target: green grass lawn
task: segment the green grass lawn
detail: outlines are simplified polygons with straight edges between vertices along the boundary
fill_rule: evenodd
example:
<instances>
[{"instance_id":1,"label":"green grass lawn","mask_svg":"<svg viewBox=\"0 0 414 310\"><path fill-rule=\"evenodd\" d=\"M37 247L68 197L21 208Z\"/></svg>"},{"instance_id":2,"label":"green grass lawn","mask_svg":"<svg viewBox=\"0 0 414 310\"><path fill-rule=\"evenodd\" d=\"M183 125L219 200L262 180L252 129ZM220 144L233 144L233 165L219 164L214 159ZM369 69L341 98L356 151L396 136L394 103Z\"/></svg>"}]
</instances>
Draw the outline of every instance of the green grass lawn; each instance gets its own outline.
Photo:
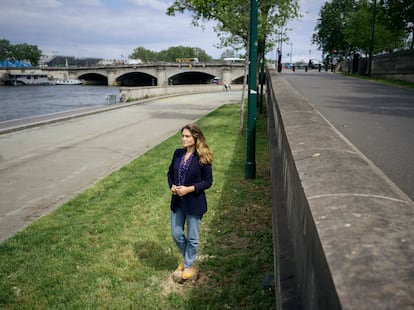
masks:
<instances>
[{"instance_id":1,"label":"green grass lawn","mask_svg":"<svg viewBox=\"0 0 414 310\"><path fill-rule=\"evenodd\" d=\"M274 291L262 288L261 281L264 274L273 273L273 263L267 123L265 116L257 115L256 161L257 165L256 180L244 180L244 167L246 148L245 134L239 135L239 104L234 104L221 107L197 122L202 128L215 155L213 166L214 184L207 192L209 210L204 217L201 228L199 261L200 277L195 283L175 284L170 276L180 261L180 256L170 235L169 222L169 209L170 195L166 174L174 150L182 145L179 132L76 197L51 214L40 219L26 229L0 245L0 308L5 309L270 309L275 307Z\"/></svg>"}]
</instances>

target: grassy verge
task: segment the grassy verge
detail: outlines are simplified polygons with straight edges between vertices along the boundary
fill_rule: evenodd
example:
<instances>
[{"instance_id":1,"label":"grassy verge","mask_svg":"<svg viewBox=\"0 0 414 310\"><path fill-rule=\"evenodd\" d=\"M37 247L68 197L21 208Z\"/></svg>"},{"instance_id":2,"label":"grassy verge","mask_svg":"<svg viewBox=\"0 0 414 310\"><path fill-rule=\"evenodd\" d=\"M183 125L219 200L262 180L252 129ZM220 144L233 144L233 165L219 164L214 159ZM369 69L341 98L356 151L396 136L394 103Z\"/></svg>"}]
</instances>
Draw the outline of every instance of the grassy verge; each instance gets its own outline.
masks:
<instances>
[{"instance_id":1,"label":"grassy verge","mask_svg":"<svg viewBox=\"0 0 414 310\"><path fill-rule=\"evenodd\" d=\"M0 309L93 309L97 308L120 309L274 309L274 292L261 288L262 275L273 271L273 259L269 181L269 166L266 121L262 114L257 117L257 144L256 149L257 179L244 181L245 137L238 133L239 105L226 105L203 118L198 123L203 129L216 158L213 165L214 185L208 192L209 210L203 219L201 230L200 258L197 263L200 270L200 278L194 283L176 284L169 278L181 259L170 236L169 223L169 205L170 195L166 179L166 171L174 149L180 146L180 137L178 133L76 197L51 214L42 218L17 235L0 245Z\"/></svg>"}]
</instances>

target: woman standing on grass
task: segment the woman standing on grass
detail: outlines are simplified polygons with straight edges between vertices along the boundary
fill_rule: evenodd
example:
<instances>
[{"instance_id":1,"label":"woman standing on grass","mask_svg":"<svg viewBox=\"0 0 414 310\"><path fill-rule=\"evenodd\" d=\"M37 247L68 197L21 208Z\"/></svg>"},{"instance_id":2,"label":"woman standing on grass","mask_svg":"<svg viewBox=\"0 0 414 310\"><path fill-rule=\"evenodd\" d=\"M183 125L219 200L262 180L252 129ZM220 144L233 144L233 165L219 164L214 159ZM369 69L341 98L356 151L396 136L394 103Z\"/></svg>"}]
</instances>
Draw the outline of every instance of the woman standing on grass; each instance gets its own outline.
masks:
<instances>
[{"instance_id":1,"label":"woman standing on grass","mask_svg":"<svg viewBox=\"0 0 414 310\"><path fill-rule=\"evenodd\" d=\"M207 203L205 190L211 187L213 181L212 170L213 154L210 150L201 129L196 124L188 124L181 129L181 137L183 148L175 150L168 172L168 182L172 193L170 218L171 230L172 236L183 257L183 262L178 266L177 270L182 271L182 278L186 280L192 277L196 271L193 266L198 250L199 229L202 217L207 210ZM187 236L185 233L185 222L187 222Z\"/></svg>"}]
</instances>

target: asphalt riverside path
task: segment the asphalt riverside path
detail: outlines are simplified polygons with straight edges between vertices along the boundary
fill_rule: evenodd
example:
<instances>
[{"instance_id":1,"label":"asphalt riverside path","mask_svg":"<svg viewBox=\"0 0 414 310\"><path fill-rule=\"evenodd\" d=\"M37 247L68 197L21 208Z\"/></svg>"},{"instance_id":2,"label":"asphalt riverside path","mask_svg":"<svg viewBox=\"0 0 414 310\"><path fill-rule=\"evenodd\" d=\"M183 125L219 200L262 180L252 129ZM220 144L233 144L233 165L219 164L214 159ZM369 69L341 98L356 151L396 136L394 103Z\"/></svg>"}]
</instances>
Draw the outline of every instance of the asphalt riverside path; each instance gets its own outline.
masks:
<instances>
[{"instance_id":1,"label":"asphalt riverside path","mask_svg":"<svg viewBox=\"0 0 414 310\"><path fill-rule=\"evenodd\" d=\"M183 125L197 120L223 105L241 101L241 91L195 94L151 99L129 104L108 107L90 108L7 122L0 123L0 242L4 241L40 217L49 213L78 194L179 131Z\"/></svg>"},{"instance_id":2,"label":"asphalt riverside path","mask_svg":"<svg viewBox=\"0 0 414 310\"><path fill-rule=\"evenodd\" d=\"M414 162L412 158L414 151L414 89L408 89L390 86L367 80L363 80L329 72L325 72L297 70L293 72L289 70L282 71L282 76L345 137L385 175L412 200L414 200Z\"/></svg>"}]
</instances>

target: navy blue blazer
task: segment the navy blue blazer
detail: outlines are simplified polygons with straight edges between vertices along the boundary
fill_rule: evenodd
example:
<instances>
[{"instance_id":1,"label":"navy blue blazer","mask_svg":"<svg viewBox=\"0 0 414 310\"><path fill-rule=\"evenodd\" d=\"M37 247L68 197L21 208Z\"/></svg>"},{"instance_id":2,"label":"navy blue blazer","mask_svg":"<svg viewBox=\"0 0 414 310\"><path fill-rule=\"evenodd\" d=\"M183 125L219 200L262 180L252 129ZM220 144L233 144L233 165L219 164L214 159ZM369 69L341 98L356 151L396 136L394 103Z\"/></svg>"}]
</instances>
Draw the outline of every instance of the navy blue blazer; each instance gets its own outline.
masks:
<instances>
[{"instance_id":1,"label":"navy blue blazer","mask_svg":"<svg viewBox=\"0 0 414 310\"><path fill-rule=\"evenodd\" d=\"M212 169L212 164L200 165L198 156L195 152L187 171L183 186L195 186L195 191L184 196L172 195L170 208L174 213L177 208L181 206L185 214L190 215L203 215L207 210L207 202L205 192L206 189L210 188L213 182ZM177 185L178 181L178 172L180 161L186 150L184 149L177 149L174 153L172 160L167 173L169 186L170 190L173 184Z\"/></svg>"}]
</instances>

